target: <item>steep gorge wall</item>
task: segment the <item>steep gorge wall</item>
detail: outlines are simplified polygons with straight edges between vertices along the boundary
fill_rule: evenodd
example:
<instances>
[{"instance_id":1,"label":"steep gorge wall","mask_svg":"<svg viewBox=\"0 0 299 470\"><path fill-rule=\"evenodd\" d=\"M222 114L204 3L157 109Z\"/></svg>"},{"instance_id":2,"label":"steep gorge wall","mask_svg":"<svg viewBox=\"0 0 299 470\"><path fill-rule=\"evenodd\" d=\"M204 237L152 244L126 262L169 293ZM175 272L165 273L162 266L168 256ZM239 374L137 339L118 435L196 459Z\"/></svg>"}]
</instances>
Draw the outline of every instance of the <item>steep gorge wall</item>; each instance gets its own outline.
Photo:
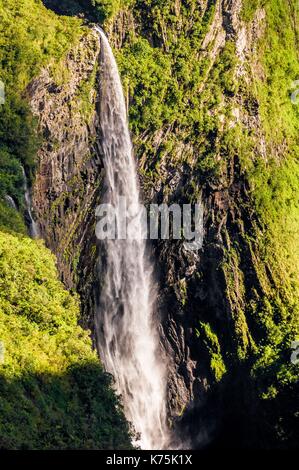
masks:
<instances>
[{"instance_id":1,"label":"steep gorge wall","mask_svg":"<svg viewBox=\"0 0 299 470\"><path fill-rule=\"evenodd\" d=\"M141 183L146 202L187 203L202 199L205 209L204 224L205 228L204 247L197 253L186 252L181 242L159 241L152 247L157 265L159 291L158 311L162 320L163 344L170 357L169 382L169 409L178 432L189 436L194 446L201 446L219 434L219 445L264 445L272 445L275 440L272 430L265 428L267 406L261 403L251 369L258 357L259 344L267 341L267 332L256 319L259 311L270 318L272 308L278 311L282 303L290 309L291 302L283 288L279 290L280 276L263 258L259 239L265 229L256 211L252 193L252 184L246 170L246 158L267 160L269 152L260 113L259 101L250 90L250 85L264 73L256 52L260 39L265 34L266 12L262 7L254 11L250 22L244 22L241 1L218 1L212 2L190 2L187 17L185 3L177 0L169 9L176 18L174 26L157 11L136 6L122 11L105 26L117 51L130 107L134 107L135 98L129 87L136 77L130 77L123 64L126 59L125 48L130 46L131 37L143 37L167 56L172 43L177 38L193 33L194 24L208 18L196 56L202 65L202 79L196 91L203 122L181 123L178 119L158 125L151 125L135 132L135 147L140 166ZM33 112L39 117L40 128L47 141L40 150L34 193L35 212L47 245L57 254L61 275L68 288L78 288L83 300L82 322L93 329L94 293L98 291L96 241L94 235L94 209L101 199L102 171L100 141L97 124L95 79L98 48L97 38L91 33L82 38L79 46L69 54L66 60L67 78L60 86L46 71L30 85L29 92ZM279 153L285 150L281 142L274 150ZM248 134L254 137L250 139L250 150L246 147ZM220 96L215 105L213 93ZM196 105L186 102L186 109Z\"/></svg>"},{"instance_id":2,"label":"steep gorge wall","mask_svg":"<svg viewBox=\"0 0 299 470\"><path fill-rule=\"evenodd\" d=\"M33 113L38 116L40 133L44 142L39 151L37 168L33 194L33 204L41 235L50 249L56 254L59 272L64 283L70 289L84 289L83 303L86 307L84 313L90 311L88 307L94 284L97 283L96 268L95 224L94 211L101 194L102 168L97 139L97 121L95 84L97 80L99 41L97 34L92 31L83 35L79 43L68 54L64 63L66 76L56 81L49 69L44 69L41 75L31 83L27 90ZM90 320L84 314L84 324Z\"/></svg>"}]
</instances>

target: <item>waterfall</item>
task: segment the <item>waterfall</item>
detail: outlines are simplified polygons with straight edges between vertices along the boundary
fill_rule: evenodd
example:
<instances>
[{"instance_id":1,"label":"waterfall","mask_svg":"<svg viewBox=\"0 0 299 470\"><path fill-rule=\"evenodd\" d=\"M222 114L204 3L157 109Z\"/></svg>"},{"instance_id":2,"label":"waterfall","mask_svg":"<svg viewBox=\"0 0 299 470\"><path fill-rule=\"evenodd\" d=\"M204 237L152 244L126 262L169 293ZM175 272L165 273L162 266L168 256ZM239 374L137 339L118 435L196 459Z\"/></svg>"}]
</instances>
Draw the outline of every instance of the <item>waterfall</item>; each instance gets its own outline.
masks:
<instances>
[{"instance_id":1,"label":"waterfall","mask_svg":"<svg viewBox=\"0 0 299 470\"><path fill-rule=\"evenodd\" d=\"M28 220L29 234L32 238L38 238L39 236L39 231L38 226L34 219L32 215L32 206L30 190L28 186L27 179L27 177L23 166L22 165L23 181L24 181L23 185L25 200L26 219Z\"/></svg>"},{"instance_id":2,"label":"waterfall","mask_svg":"<svg viewBox=\"0 0 299 470\"><path fill-rule=\"evenodd\" d=\"M5 200L8 206L13 209L17 210L17 207L15 202L13 198L9 195L5 195Z\"/></svg>"},{"instance_id":3,"label":"waterfall","mask_svg":"<svg viewBox=\"0 0 299 470\"><path fill-rule=\"evenodd\" d=\"M101 48L100 56L101 74L100 106L99 115L101 130L102 145L107 187L105 201L116 207L116 226L120 226L123 215L119 201L124 198L129 209L127 215L134 216L136 239L105 240L104 247L106 255L105 272L101 282L101 295L96 322L98 347L100 355L106 370L114 376L116 391L121 394L127 419L132 422L138 435L137 444L144 449L162 449L168 446L168 430L166 422L166 372L165 361L159 348L158 321L154 317L155 290L152 277L153 266L147 254L145 241L141 236L143 228L141 210L138 205L140 198L135 161L127 121L125 101L117 65L107 38L100 28L96 28L100 36Z\"/></svg>"}]
</instances>

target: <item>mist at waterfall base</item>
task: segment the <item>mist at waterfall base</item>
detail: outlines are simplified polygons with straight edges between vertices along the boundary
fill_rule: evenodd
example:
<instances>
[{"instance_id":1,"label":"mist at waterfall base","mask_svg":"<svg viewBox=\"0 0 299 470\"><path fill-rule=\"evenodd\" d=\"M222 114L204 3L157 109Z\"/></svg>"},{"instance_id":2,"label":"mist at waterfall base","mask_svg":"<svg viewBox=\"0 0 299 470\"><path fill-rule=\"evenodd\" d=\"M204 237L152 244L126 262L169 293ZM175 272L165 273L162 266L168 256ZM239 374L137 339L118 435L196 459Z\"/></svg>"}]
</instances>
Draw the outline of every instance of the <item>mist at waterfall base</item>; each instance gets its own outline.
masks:
<instances>
[{"instance_id":1,"label":"mist at waterfall base","mask_svg":"<svg viewBox=\"0 0 299 470\"><path fill-rule=\"evenodd\" d=\"M128 215L134 217L135 230L137 235L136 239L116 240L103 241L105 253L105 270L100 280L101 284L100 298L96 321L97 339L100 357L107 371L114 376L116 392L121 394L127 420L132 423L137 434L136 445L143 449L167 449L170 441L170 434L167 424L166 401L166 388L167 380L166 359L160 349L159 334L159 320L153 315L156 295L152 272L153 266L147 254L146 243L142 236L141 212ZM105 202L119 208L118 202L120 197L126 198L128 208L139 210L140 196L133 150L128 127L125 102L117 65L107 38L100 28L95 28L100 36L101 49L100 54L100 91L99 114L102 149L106 178L106 187ZM119 210L116 214L116 224L120 223L122 215Z\"/></svg>"}]
</instances>

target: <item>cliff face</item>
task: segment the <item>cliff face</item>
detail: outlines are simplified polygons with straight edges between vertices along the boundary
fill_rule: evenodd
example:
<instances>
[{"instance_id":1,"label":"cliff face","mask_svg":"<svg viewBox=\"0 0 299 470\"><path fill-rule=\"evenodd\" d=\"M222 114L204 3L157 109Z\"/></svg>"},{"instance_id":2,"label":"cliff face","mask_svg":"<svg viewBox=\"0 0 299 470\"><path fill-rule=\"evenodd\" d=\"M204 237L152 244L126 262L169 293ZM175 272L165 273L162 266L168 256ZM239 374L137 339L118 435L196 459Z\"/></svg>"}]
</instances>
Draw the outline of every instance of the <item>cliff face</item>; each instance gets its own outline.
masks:
<instances>
[{"instance_id":1,"label":"cliff face","mask_svg":"<svg viewBox=\"0 0 299 470\"><path fill-rule=\"evenodd\" d=\"M39 126L44 142L39 151L39 162L34 187L34 205L42 236L50 247L58 256L58 263L62 278L68 287L74 287L72 275L76 270L82 244L87 237L91 205L96 196L101 180L101 166L95 156L93 147L96 133L95 122L95 101L94 84L96 73L97 58L99 51L99 42L96 36L91 33L82 37L79 44L68 55L64 64L66 75L57 82L48 69L44 69L40 77L32 82L28 89L32 111L39 119Z\"/></svg>"},{"instance_id":2,"label":"cliff face","mask_svg":"<svg viewBox=\"0 0 299 470\"><path fill-rule=\"evenodd\" d=\"M80 236L72 217L79 217L77 204L81 204L83 182L90 178L96 179L86 191L89 197L86 203L91 202L92 193L97 191L97 170L92 168L91 157L92 146L89 140L92 126L88 127L95 113L91 92L98 41L77 17L60 17L44 7L40 0L0 1L0 35L1 39L0 62L0 337L0 450L117 449L131 449L133 436L119 400L113 391L111 378L103 369L87 331L78 325L80 306L78 295L66 289L59 279L54 254L44 246L44 241L30 239L29 234L34 235L30 197L37 151L40 147L40 168L36 175L36 207L42 232L49 246L60 255L59 265L60 275L69 287L75 286L75 263L68 256L68 246L74 257L76 252L73 235ZM46 143L42 143L36 131L37 122L29 106L30 97L32 110L39 116L39 127ZM67 230L66 221L70 230L68 238L62 239ZM88 222L90 218L82 211L80 215ZM66 192L73 196L68 204ZM85 237L83 243L88 243L90 239ZM80 219L82 230L84 226L84 221Z\"/></svg>"},{"instance_id":3,"label":"cliff face","mask_svg":"<svg viewBox=\"0 0 299 470\"><path fill-rule=\"evenodd\" d=\"M242 90L224 97L223 101L216 111L219 115L217 135L212 136L214 159L221 162L221 167L217 175L210 176L198 169L196 145L183 144L184 139L179 130L176 139L183 141L175 155L167 155L162 164L164 175L169 175L157 192L151 190L149 198L170 204L179 201L184 203L202 199L205 208L204 227L204 248L198 253L187 252L181 244L159 242L157 248L158 258L161 274L160 310L164 323L165 344L173 363L170 379L169 399L173 413L178 416L185 409L185 416L190 416L193 423L196 415L199 423L198 444L202 444L219 424L223 416L223 395L226 384L233 393L234 380L246 380L240 364L235 377L233 371L226 380L227 373L235 367L237 357L244 357L252 352L255 346L251 333L250 321L245 312L247 300L245 290L260 289L259 294L264 295L258 276L255 260L245 236L255 232L258 221L253 209L254 203L250 195L249 183L240 164L240 154L232 152L227 160L221 148L221 141L226 138L227 127L233 129L240 125L244 132L256 133L255 151L261 155L264 143L258 106L248 109L247 97ZM252 59L252 52L263 30L264 11L258 9L251 24L247 25L240 19L242 6L240 2L216 2L214 17L202 42L202 53L209 56L209 71L214 69L228 44L234 44L237 63L230 71L232 79L236 83L241 80L248 84L252 79L252 72L248 66ZM234 260L233 247L238 244L238 253ZM215 402L206 402L216 392ZM230 116L224 116L228 107L232 111ZM190 432L194 439L194 423ZM214 411L206 416L207 408ZM205 86L203 82L201 93ZM253 249L257 253L256 245Z\"/></svg>"},{"instance_id":4,"label":"cliff face","mask_svg":"<svg viewBox=\"0 0 299 470\"><path fill-rule=\"evenodd\" d=\"M294 2L274 2L266 8L240 1L209 1L172 2L132 2L104 24L115 47L130 110L134 142L140 169L140 180L146 202L183 203L202 201L204 208L204 245L202 251L187 252L181 242L160 240L151 247L157 264L159 288L158 312L161 318L163 344L169 356L169 410L178 433L190 437L195 447L204 445L214 436L219 445L263 446L292 445L296 442L291 415L295 413L296 369L289 363L290 345L298 330L298 279L295 275L297 259L292 259L292 243L296 246L296 232L289 222L287 214L294 207L287 200L298 200L292 181L287 195L284 189L290 171L297 174L292 162L297 125L282 125L282 132L275 134L276 104L269 101L268 93L280 102L287 92L286 83L281 94L272 64L281 57L276 30L275 15L285 18ZM94 306L99 288L96 265L98 256L94 234L94 209L101 200L102 167L96 108L97 82L101 77L96 65L99 48L96 36L92 32L83 36L79 44L66 58L66 76L60 83L45 70L28 88L31 105L45 140L40 152L33 197L36 216L47 244L57 255L61 276L68 287L77 288L82 298L82 322L92 328ZM285 40L295 50L298 33L296 23L288 20L286 37L280 37L282 50ZM280 66L278 75L283 76L288 68L294 74L299 70L295 51L294 57ZM296 111L288 101L282 105L282 120ZM277 226L284 220L289 244L283 248L284 234ZM269 41L278 49L269 57ZM290 397L290 412L286 413L286 397ZM263 87L268 80L270 90Z\"/></svg>"},{"instance_id":5,"label":"cliff face","mask_svg":"<svg viewBox=\"0 0 299 470\"><path fill-rule=\"evenodd\" d=\"M89 307L93 294L93 285L98 283L96 267L95 223L94 210L100 199L102 175L102 168L97 139L96 87L99 49L99 37L91 31L81 37L79 44L75 45L63 61L64 76L56 78L49 69L44 69L41 75L31 83L27 90L32 110L38 118L38 128L43 140L38 156L38 164L33 191L33 204L41 235L50 249L56 254L59 272L63 281L68 288L83 291L84 309L83 322L93 328L93 319L89 324L89 317L93 318L93 308Z\"/></svg>"}]
</instances>

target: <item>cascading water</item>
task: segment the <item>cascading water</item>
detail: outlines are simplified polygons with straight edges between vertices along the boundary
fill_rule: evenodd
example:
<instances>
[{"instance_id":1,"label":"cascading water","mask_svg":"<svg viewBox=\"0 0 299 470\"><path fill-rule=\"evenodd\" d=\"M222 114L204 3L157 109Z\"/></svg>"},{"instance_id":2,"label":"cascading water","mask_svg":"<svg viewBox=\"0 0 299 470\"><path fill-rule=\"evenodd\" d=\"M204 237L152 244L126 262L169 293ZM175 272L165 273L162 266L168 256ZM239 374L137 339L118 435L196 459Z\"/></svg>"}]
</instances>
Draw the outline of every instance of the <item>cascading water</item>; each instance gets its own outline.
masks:
<instances>
[{"instance_id":1,"label":"cascading water","mask_svg":"<svg viewBox=\"0 0 299 470\"><path fill-rule=\"evenodd\" d=\"M12 208L13 209L17 210L17 207L15 202L13 198L9 195L5 195L5 200L8 206Z\"/></svg>"},{"instance_id":2,"label":"cascading water","mask_svg":"<svg viewBox=\"0 0 299 470\"><path fill-rule=\"evenodd\" d=\"M117 65L108 41L102 30L96 27L100 35L101 47L100 57L101 67L101 85L99 114L107 190L105 202L114 206L115 210L116 226L119 228L124 216L120 200L125 201L128 211L126 215L134 219L134 238L105 240L106 266L101 291L100 303L96 322L98 346L101 358L107 371L114 375L117 392L121 394L127 419L133 423L135 429L140 436L137 443L142 449L160 449L167 448L169 436L166 421L166 373L165 362L159 350L159 341L158 326L153 317L155 294L152 278L153 267L146 253L146 243L142 237L142 216L139 204L140 197L133 151L128 127L125 102Z\"/></svg>"},{"instance_id":3,"label":"cascading water","mask_svg":"<svg viewBox=\"0 0 299 470\"><path fill-rule=\"evenodd\" d=\"M27 177L24 169L22 165L23 181L23 185L25 200L26 217L28 221L29 233L32 238L38 238L39 236L39 231L38 226L34 219L32 215L32 209L31 196L27 181Z\"/></svg>"}]
</instances>

